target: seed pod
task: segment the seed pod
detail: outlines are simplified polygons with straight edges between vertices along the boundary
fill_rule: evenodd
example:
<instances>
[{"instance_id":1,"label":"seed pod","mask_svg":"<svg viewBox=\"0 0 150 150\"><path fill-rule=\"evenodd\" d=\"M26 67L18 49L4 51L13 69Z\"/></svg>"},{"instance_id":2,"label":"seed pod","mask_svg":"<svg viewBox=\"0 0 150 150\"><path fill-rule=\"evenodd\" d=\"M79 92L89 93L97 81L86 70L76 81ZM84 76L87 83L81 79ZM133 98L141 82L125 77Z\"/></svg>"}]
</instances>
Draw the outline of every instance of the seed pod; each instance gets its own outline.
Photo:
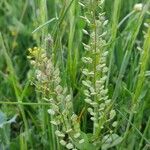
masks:
<instances>
[{"instance_id":1,"label":"seed pod","mask_svg":"<svg viewBox=\"0 0 150 150\"><path fill-rule=\"evenodd\" d=\"M115 127L119 124L118 123L116 120L115 122L113 122L112 126Z\"/></svg>"},{"instance_id":2,"label":"seed pod","mask_svg":"<svg viewBox=\"0 0 150 150\"><path fill-rule=\"evenodd\" d=\"M92 100L88 98L84 99L86 103L90 103L88 104L92 103Z\"/></svg>"},{"instance_id":3,"label":"seed pod","mask_svg":"<svg viewBox=\"0 0 150 150\"><path fill-rule=\"evenodd\" d=\"M67 149L73 149L73 144L72 143L68 143L66 146Z\"/></svg>"},{"instance_id":4,"label":"seed pod","mask_svg":"<svg viewBox=\"0 0 150 150\"><path fill-rule=\"evenodd\" d=\"M75 135L74 133L74 138L76 138L76 139L80 137L81 134L80 133L76 133Z\"/></svg>"},{"instance_id":5,"label":"seed pod","mask_svg":"<svg viewBox=\"0 0 150 150\"><path fill-rule=\"evenodd\" d=\"M93 62L92 58L88 57L82 57L82 61L85 63L90 64Z\"/></svg>"},{"instance_id":6,"label":"seed pod","mask_svg":"<svg viewBox=\"0 0 150 150\"><path fill-rule=\"evenodd\" d=\"M86 31L88 30L82 29L83 33L87 35L88 35L90 34Z\"/></svg>"},{"instance_id":7,"label":"seed pod","mask_svg":"<svg viewBox=\"0 0 150 150\"><path fill-rule=\"evenodd\" d=\"M82 83L83 85L90 88L91 86L91 81L88 80L84 81L83 79Z\"/></svg>"},{"instance_id":8,"label":"seed pod","mask_svg":"<svg viewBox=\"0 0 150 150\"><path fill-rule=\"evenodd\" d=\"M110 119L113 119L116 115L116 111L115 110L111 110L110 113Z\"/></svg>"},{"instance_id":9,"label":"seed pod","mask_svg":"<svg viewBox=\"0 0 150 150\"><path fill-rule=\"evenodd\" d=\"M65 146L67 142L63 140L60 140L60 144L64 146Z\"/></svg>"},{"instance_id":10,"label":"seed pod","mask_svg":"<svg viewBox=\"0 0 150 150\"><path fill-rule=\"evenodd\" d=\"M55 131L56 136L61 137L65 137L65 134L64 134L58 130Z\"/></svg>"},{"instance_id":11,"label":"seed pod","mask_svg":"<svg viewBox=\"0 0 150 150\"><path fill-rule=\"evenodd\" d=\"M81 144L85 142L84 138L83 140L82 138L79 142L79 144Z\"/></svg>"},{"instance_id":12,"label":"seed pod","mask_svg":"<svg viewBox=\"0 0 150 150\"><path fill-rule=\"evenodd\" d=\"M50 123L57 126L58 124L59 126L59 123L53 120L51 121L50 122Z\"/></svg>"},{"instance_id":13,"label":"seed pod","mask_svg":"<svg viewBox=\"0 0 150 150\"><path fill-rule=\"evenodd\" d=\"M55 111L52 109L48 109L48 113L51 115L55 115Z\"/></svg>"}]
</instances>

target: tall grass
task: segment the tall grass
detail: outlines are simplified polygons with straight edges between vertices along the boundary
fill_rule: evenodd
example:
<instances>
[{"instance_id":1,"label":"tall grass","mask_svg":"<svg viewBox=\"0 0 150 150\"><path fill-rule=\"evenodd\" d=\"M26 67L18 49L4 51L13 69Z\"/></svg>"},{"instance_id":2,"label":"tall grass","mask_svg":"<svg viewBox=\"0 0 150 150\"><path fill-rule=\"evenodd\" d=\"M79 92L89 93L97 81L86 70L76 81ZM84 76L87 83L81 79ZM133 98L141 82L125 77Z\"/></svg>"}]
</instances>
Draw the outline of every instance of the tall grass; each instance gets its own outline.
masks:
<instances>
[{"instance_id":1,"label":"tall grass","mask_svg":"<svg viewBox=\"0 0 150 150\"><path fill-rule=\"evenodd\" d=\"M130 0L116 0L112 1L108 0L52 0L48 1L44 0L20 0L16 1L2 0L0 2L0 149L25 150L31 149L58 150L73 149L88 150L125 149L134 150L149 149L150 143L150 110L149 100L150 96L149 77L150 29L150 24L149 20L150 14L150 1Z\"/></svg>"}]
</instances>

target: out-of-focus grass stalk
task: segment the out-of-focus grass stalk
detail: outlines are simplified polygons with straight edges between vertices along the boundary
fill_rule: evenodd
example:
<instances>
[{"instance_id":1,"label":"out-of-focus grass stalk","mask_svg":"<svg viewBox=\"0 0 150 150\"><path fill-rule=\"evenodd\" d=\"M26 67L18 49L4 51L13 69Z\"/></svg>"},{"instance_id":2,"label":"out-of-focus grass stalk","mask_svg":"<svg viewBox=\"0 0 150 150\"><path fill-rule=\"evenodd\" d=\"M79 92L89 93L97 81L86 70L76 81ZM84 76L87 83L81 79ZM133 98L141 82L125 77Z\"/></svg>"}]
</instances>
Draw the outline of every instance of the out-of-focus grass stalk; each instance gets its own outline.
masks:
<instances>
[{"instance_id":1,"label":"out-of-focus grass stalk","mask_svg":"<svg viewBox=\"0 0 150 150\"><path fill-rule=\"evenodd\" d=\"M71 80L70 84L72 87L75 86L77 70L78 58L78 45L76 45L79 39L80 38L76 39L76 35L75 34L79 32L76 27L77 19L78 19L77 16L78 18L77 14L78 6L78 0L77 0L73 2L69 10L69 11L68 15L70 28L68 29L70 30L68 38L68 49L67 66L67 70L68 74L66 74L70 76L70 82Z\"/></svg>"},{"instance_id":2,"label":"out-of-focus grass stalk","mask_svg":"<svg viewBox=\"0 0 150 150\"><path fill-rule=\"evenodd\" d=\"M21 91L22 91L21 87L17 78L17 75L15 74L15 70L14 70L12 62L6 50L3 38L1 32L0 34L0 39L2 46L3 54L5 58L8 69L10 73L10 77L12 85L14 89L16 98L19 103L22 103L21 95ZM26 137L27 137L25 141L26 145L28 145L27 142L29 139L31 143L32 141L28 133L29 133L28 125L26 117L23 106L19 105L19 109L21 113L25 127L25 131ZM26 150L25 148L24 150Z\"/></svg>"},{"instance_id":3,"label":"out-of-focus grass stalk","mask_svg":"<svg viewBox=\"0 0 150 150\"><path fill-rule=\"evenodd\" d=\"M67 69L68 73L66 74L70 75L69 74L71 75L72 74L73 64L73 59L72 61L73 57L72 59L73 51L73 43L75 31L75 15L74 17L75 13L75 5L76 7L75 2L73 2L72 6L69 8L71 8L69 12L69 16L70 20L69 24L70 26L69 30L68 43L68 50L67 65ZM72 81L71 78L70 76L70 81Z\"/></svg>"},{"instance_id":4,"label":"out-of-focus grass stalk","mask_svg":"<svg viewBox=\"0 0 150 150\"><path fill-rule=\"evenodd\" d=\"M113 8L114 12L113 10L112 22L111 29L112 27L111 36L110 43L112 43L110 47L110 56L109 67L108 76L106 84L108 87L110 75L112 69L112 65L114 61L114 52L115 42L114 42L116 38L117 35L118 25L120 13L121 4L121 0L115 0Z\"/></svg>"},{"instance_id":5,"label":"out-of-focus grass stalk","mask_svg":"<svg viewBox=\"0 0 150 150\"><path fill-rule=\"evenodd\" d=\"M141 93L141 89L143 88L143 84L145 79L145 74L147 67L150 56L149 53L150 55L150 26L146 35L146 37L144 42L143 51L141 55L140 64L139 64L141 68L140 71L138 79L136 88L135 93L133 97L133 103L137 103L138 101L138 99Z\"/></svg>"},{"instance_id":6,"label":"out-of-focus grass stalk","mask_svg":"<svg viewBox=\"0 0 150 150\"><path fill-rule=\"evenodd\" d=\"M28 146L26 142L26 140L24 136L25 135L20 134L19 136L20 144L20 150L28 150Z\"/></svg>"},{"instance_id":7,"label":"out-of-focus grass stalk","mask_svg":"<svg viewBox=\"0 0 150 150\"><path fill-rule=\"evenodd\" d=\"M122 79L124 75L129 62L132 50L136 40L138 34L142 23L144 18L144 16L148 8L148 7L146 4L144 8L143 9L143 10L140 15L138 14L136 15L139 15L137 22L131 29L132 29L131 31L129 40L126 42L128 42L127 47L125 47L126 50L122 63L119 73L116 83L115 90L114 88L113 98L111 98L115 101L117 98L119 94L120 89L120 85L122 81Z\"/></svg>"},{"instance_id":8,"label":"out-of-focus grass stalk","mask_svg":"<svg viewBox=\"0 0 150 150\"><path fill-rule=\"evenodd\" d=\"M64 20L67 15L67 14L70 9L70 8L75 0L71 0L69 4L68 2L66 6L66 2L65 5L64 3L62 8L60 14L58 17L58 21L56 23L52 32L52 36L53 36L55 40L53 48L54 60L54 65L57 61L57 57L58 49L60 45L60 38L62 34L64 31L65 30L60 30L62 26L62 24Z\"/></svg>"},{"instance_id":9,"label":"out-of-focus grass stalk","mask_svg":"<svg viewBox=\"0 0 150 150\"><path fill-rule=\"evenodd\" d=\"M47 22L48 18L47 13L47 1L45 0L40 0L39 5L40 14L39 19L40 24L45 24L43 23ZM44 27L41 31L42 41L41 39L41 44L43 44L45 36L46 36L48 32L48 28L46 25L45 28Z\"/></svg>"},{"instance_id":10,"label":"out-of-focus grass stalk","mask_svg":"<svg viewBox=\"0 0 150 150\"><path fill-rule=\"evenodd\" d=\"M23 10L21 14L20 20L18 21L22 22L23 19L28 6L28 0L26 0L24 5ZM17 29L16 35L13 40L12 44L13 44L16 43L16 39L17 41L19 31ZM13 45L12 45L12 49L11 53L13 53L14 49Z\"/></svg>"},{"instance_id":11,"label":"out-of-focus grass stalk","mask_svg":"<svg viewBox=\"0 0 150 150\"><path fill-rule=\"evenodd\" d=\"M53 18L47 21L43 24L38 27L33 31L32 30L32 34L33 34L39 30L40 30L44 27L52 22L58 18Z\"/></svg>"},{"instance_id":12,"label":"out-of-focus grass stalk","mask_svg":"<svg viewBox=\"0 0 150 150\"><path fill-rule=\"evenodd\" d=\"M145 136L150 126L150 116L149 118L146 125L143 135L143 137L142 137L140 142L139 145L139 149L137 150L141 150L144 139Z\"/></svg>"},{"instance_id":13,"label":"out-of-focus grass stalk","mask_svg":"<svg viewBox=\"0 0 150 150\"><path fill-rule=\"evenodd\" d=\"M26 105L39 106L44 105L45 106L49 106L51 104L47 103L39 103L25 102L13 102L7 101L9 102L1 101L0 100L0 104L11 105Z\"/></svg>"},{"instance_id":14,"label":"out-of-focus grass stalk","mask_svg":"<svg viewBox=\"0 0 150 150\"><path fill-rule=\"evenodd\" d=\"M143 84L145 80L145 74L147 67L147 66L149 59L150 55L149 57L150 49L150 26L146 35L145 42L144 40L143 53L141 54L140 63L140 71L139 76L137 81L137 85L135 91L135 92L132 99L132 105L131 112L129 118L130 122L133 118L135 109L139 109L137 107L137 105L139 101L139 97L141 94L141 89L143 88ZM128 124L126 129L125 136L126 137L129 131L130 125L131 124Z\"/></svg>"},{"instance_id":15,"label":"out-of-focus grass stalk","mask_svg":"<svg viewBox=\"0 0 150 150\"><path fill-rule=\"evenodd\" d=\"M48 141L49 145L49 148L55 150L56 150L56 145L55 138L56 140L54 133L54 127L51 123L50 125L50 119L53 119L50 117L49 119L49 116L47 112L47 107L46 107L43 105L41 105L39 109L40 110L41 110L40 114L39 114L42 118L41 117L42 121L42 131L44 136L49 142ZM40 18L38 18L39 20L40 25L44 25L48 20L47 1L45 0L40 0L39 3ZM48 34L48 26L44 26L44 28L41 28L41 34L40 32L41 39L41 41L39 37L39 45L42 45L44 49L45 47L46 49L45 40L45 39ZM42 103L41 99L43 98L41 97L40 96L38 103ZM43 148L46 149L46 147ZM43 96L44 98L44 95Z\"/></svg>"}]
</instances>

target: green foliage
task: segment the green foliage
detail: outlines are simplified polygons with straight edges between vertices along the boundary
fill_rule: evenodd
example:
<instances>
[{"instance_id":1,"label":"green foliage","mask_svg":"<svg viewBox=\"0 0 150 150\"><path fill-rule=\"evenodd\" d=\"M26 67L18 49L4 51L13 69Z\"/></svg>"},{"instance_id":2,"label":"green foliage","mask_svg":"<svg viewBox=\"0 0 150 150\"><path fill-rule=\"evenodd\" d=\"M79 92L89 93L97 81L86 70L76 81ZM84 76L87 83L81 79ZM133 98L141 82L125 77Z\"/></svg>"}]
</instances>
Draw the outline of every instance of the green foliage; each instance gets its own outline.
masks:
<instances>
[{"instance_id":1,"label":"green foliage","mask_svg":"<svg viewBox=\"0 0 150 150\"><path fill-rule=\"evenodd\" d=\"M63 150L67 149L76 150L100 150L115 149L126 150L124 149L135 150L149 149L150 141L150 70L150 0L71 0L4 0L0 0L0 111L0 150L26 150L30 149L49 150Z\"/></svg>"}]
</instances>

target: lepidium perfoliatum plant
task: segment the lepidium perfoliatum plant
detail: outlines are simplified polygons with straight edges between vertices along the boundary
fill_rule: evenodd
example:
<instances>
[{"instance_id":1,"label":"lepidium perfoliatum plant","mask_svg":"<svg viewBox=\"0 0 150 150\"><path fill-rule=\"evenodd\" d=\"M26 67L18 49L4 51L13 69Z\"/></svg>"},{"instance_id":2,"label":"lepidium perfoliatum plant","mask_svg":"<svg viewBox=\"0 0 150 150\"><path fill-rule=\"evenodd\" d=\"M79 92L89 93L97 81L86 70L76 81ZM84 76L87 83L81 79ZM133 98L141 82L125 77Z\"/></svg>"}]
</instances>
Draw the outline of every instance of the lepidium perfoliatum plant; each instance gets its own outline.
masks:
<instances>
[{"instance_id":1,"label":"lepidium perfoliatum plant","mask_svg":"<svg viewBox=\"0 0 150 150\"><path fill-rule=\"evenodd\" d=\"M83 54L82 61L83 65L81 69L82 75L82 81L81 86L83 90L84 99L85 103L84 112L79 114L75 114L73 104L74 98L72 90L66 86L62 85L60 71L57 63L53 64L53 54L50 56L48 56L47 50L39 47L29 48L29 55L28 57L32 66L33 66L35 79L33 82L37 90L43 96L41 96L43 100L48 102L50 107L47 112L50 116L51 131L50 134L53 139L51 142L53 146L50 148L59 150L64 148L74 150L92 150L90 149L97 150L101 148L104 149L114 146L120 143L122 138L114 132L117 125L117 121L115 120L116 112L113 106L106 83L108 70L107 64L107 60L108 52L106 48L107 42L107 28L108 20L105 19L105 14L102 10L104 1L90 1L83 4L79 3L85 10L85 14L82 16L80 16L86 23L89 30L83 29L83 33L90 38L89 43L82 43L84 47L85 53ZM88 115L83 115L85 121L89 116L93 127L90 133L82 131L81 128L82 120L81 122L82 113L86 113ZM88 126L89 120L87 123L83 126Z\"/></svg>"},{"instance_id":2,"label":"lepidium perfoliatum plant","mask_svg":"<svg viewBox=\"0 0 150 150\"><path fill-rule=\"evenodd\" d=\"M150 0L0 0L0 150L104 150L146 150L150 149Z\"/></svg>"},{"instance_id":3,"label":"lepidium perfoliatum plant","mask_svg":"<svg viewBox=\"0 0 150 150\"><path fill-rule=\"evenodd\" d=\"M61 145L67 148L68 149L73 149L75 150L78 146L81 150L81 146L85 141L84 137L81 135L80 126L78 119L78 116L74 113L73 109L72 96L72 92L66 87L62 87L61 84L60 73L58 67L54 66L51 58L48 58L45 50L41 48L34 47L33 49L29 48L29 53L30 53L28 57L35 70L35 77L36 79L34 83L43 96L44 99L49 102L51 108L47 110L47 111L51 117L50 123L52 124L53 128L52 134L55 134L57 141L58 139L57 144L52 148L60 149Z\"/></svg>"},{"instance_id":4,"label":"lepidium perfoliatum plant","mask_svg":"<svg viewBox=\"0 0 150 150\"><path fill-rule=\"evenodd\" d=\"M105 13L102 10L104 1L99 1L101 2L96 1L98 2L89 2L88 6L92 6L86 14L87 16L81 18L86 18L87 23L90 29L89 32L84 29L83 30L84 34L88 35L90 38L90 40L88 44L83 43L83 44L85 51L85 56L82 57L83 65L82 73L84 77L83 78L82 83L84 87L83 88L83 92L85 96L84 100L87 104L86 106L88 111L90 115L90 119L92 120L93 124L93 130L92 141L96 148L101 147L104 149L110 147L111 147L111 143L116 144L118 144L123 139L113 132L115 131L114 130L117 125L117 121L115 121L116 112L113 108L111 99L108 94L108 89L106 85L107 76L108 72L107 61L108 52L106 48L107 43L107 37L108 33L107 28L108 21L105 17ZM99 6L99 10L97 12L96 10L97 6Z\"/></svg>"}]
</instances>

